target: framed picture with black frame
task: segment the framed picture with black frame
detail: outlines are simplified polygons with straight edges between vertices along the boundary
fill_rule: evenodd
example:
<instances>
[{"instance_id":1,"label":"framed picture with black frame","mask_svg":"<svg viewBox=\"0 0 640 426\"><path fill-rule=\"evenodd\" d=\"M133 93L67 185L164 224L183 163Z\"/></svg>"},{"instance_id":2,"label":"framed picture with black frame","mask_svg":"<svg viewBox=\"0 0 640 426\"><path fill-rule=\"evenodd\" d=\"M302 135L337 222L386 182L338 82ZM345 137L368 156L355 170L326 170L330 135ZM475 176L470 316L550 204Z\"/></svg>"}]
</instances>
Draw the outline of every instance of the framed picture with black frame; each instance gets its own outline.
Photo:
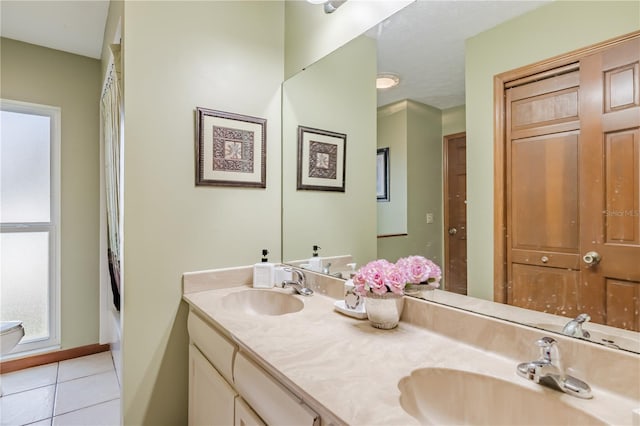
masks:
<instances>
[{"instance_id":1,"label":"framed picture with black frame","mask_svg":"<svg viewBox=\"0 0 640 426\"><path fill-rule=\"evenodd\" d=\"M297 190L311 190L345 192L346 160L346 146L347 138L345 134L302 126L298 126L297 186Z\"/></svg>"},{"instance_id":2,"label":"framed picture with black frame","mask_svg":"<svg viewBox=\"0 0 640 426\"><path fill-rule=\"evenodd\" d=\"M266 188L266 119L197 107L196 111L197 115L196 134L196 171L195 182L196 186L221 186Z\"/></svg>"},{"instance_id":3,"label":"framed picture with black frame","mask_svg":"<svg viewBox=\"0 0 640 426\"><path fill-rule=\"evenodd\" d=\"M390 178L389 155L389 147L377 149L376 174L376 180L377 202L386 202L390 201Z\"/></svg>"}]
</instances>

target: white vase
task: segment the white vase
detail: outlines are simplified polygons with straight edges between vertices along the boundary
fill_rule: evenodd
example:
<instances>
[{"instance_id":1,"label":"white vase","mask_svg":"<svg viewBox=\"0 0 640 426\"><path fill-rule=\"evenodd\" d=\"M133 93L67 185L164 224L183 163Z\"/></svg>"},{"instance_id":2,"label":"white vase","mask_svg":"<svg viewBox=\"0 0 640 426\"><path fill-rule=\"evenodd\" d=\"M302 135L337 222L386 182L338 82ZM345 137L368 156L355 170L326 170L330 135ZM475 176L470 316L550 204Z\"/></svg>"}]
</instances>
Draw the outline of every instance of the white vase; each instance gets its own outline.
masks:
<instances>
[{"instance_id":1,"label":"white vase","mask_svg":"<svg viewBox=\"0 0 640 426\"><path fill-rule=\"evenodd\" d=\"M425 297L426 293L432 291L438 287L438 283L421 283L419 284L407 284L404 290L404 294L412 296L421 297Z\"/></svg>"},{"instance_id":2,"label":"white vase","mask_svg":"<svg viewBox=\"0 0 640 426\"><path fill-rule=\"evenodd\" d=\"M397 327L403 308L404 300L402 295L389 292L380 295L369 292L366 296L365 306L368 318L371 325L376 328L385 329L391 329Z\"/></svg>"}]
</instances>

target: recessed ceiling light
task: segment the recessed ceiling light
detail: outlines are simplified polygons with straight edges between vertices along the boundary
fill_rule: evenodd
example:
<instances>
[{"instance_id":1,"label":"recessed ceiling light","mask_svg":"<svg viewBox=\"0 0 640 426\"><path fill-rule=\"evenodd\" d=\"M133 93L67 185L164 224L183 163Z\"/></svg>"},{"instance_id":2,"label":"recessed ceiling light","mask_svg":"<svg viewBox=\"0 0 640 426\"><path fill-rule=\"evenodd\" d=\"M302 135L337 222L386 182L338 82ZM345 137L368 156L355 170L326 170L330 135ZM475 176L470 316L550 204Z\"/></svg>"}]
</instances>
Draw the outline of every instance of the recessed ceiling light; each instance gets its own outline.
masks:
<instances>
[{"instance_id":1,"label":"recessed ceiling light","mask_svg":"<svg viewBox=\"0 0 640 426\"><path fill-rule=\"evenodd\" d=\"M386 89L394 87L398 85L400 80L399 76L395 74L389 73L386 73L377 75L376 84L376 89Z\"/></svg>"}]
</instances>

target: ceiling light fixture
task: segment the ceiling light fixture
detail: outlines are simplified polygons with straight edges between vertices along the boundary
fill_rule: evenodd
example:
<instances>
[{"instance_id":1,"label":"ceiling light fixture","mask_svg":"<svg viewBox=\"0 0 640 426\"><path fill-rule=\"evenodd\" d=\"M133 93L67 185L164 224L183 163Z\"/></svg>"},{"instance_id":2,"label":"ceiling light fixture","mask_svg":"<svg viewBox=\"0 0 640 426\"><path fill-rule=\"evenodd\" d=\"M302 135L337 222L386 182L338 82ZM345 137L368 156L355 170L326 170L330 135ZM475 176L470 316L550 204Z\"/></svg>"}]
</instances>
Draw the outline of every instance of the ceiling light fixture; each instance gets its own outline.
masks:
<instances>
[{"instance_id":1,"label":"ceiling light fixture","mask_svg":"<svg viewBox=\"0 0 640 426\"><path fill-rule=\"evenodd\" d=\"M376 89L388 89L396 86L399 84L400 80L399 76L395 74L391 73L383 73L377 75L376 82Z\"/></svg>"},{"instance_id":2,"label":"ceiling light fixture","mask_svg":"<svg viewBox=\"0 0 640 426\"><path fill-rule=\"evenodd\" d=\"M307 0L309 3L314 4L324 4L324 12L328 14L332 13L339 8L342 4L346 2L348 0Z\"/></svg>"}]
</instances>

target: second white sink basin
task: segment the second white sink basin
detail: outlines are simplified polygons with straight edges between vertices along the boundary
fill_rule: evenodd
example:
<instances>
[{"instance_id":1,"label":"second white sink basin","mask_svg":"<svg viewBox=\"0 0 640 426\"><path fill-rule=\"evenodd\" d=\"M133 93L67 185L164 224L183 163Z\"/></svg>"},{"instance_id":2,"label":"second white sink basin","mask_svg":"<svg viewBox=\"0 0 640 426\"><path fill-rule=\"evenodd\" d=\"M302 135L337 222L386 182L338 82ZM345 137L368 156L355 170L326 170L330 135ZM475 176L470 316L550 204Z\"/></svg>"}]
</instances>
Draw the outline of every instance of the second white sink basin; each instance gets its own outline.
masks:
<instances>
[{"instance_id":1,"label":"second white sink basin","mask_svg":"<svg viewBox=\"0 0 640 426\"><path fill-rule=\"evenodd\" d=\"M605 423L580 410L566 404L560 398L562 394L557 395L542 391L538 392L520 385L493 377L460 370L440 368L426 368L413 371L410 376L405 377L397 384L401 392L400 402L403 409L422 424L433 425L601 425ZM524 380L514 375L513 381Z\"/></svg>"},{"instance_id":2,"label":"second white sink basin","mask_svg":"<svg viewBox=\"0 0 640 426\"><path fill-rule=\"evenodd\" d=\"M274 290L247 290L229 294L222 298L222 306L226 309L253 315L282 315L297 312L303 309L304 303L296 297L292 295L278 292Z\"/></svg>"}]
</instances>

